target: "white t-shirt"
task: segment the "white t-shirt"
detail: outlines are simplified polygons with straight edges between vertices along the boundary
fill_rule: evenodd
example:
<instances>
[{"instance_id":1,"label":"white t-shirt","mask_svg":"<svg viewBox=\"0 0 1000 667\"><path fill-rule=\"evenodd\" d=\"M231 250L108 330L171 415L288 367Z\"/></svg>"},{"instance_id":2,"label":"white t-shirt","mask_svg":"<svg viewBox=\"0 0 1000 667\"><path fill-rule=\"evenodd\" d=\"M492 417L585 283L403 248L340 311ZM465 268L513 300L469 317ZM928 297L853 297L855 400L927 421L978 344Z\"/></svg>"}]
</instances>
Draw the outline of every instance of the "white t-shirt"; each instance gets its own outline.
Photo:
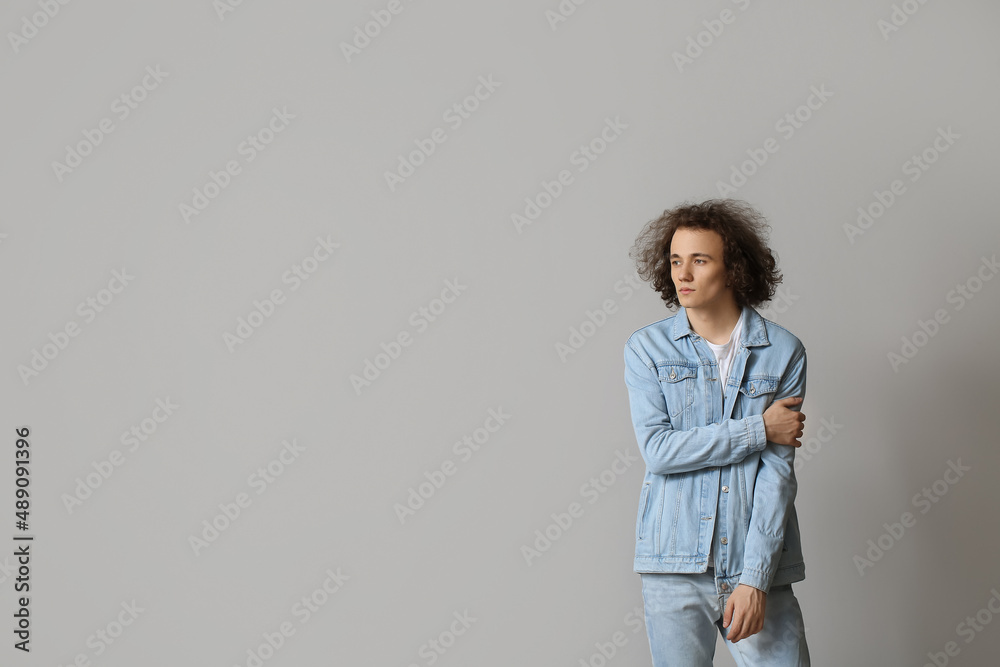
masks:
<instances>
[{"instance_id":1,"label":"white t-shirt","mask_svg":"<svg viewBox=\"0 0 1000 667\"><path fill-rule=\"evenodd\" d=\"M740 317L731 333L729 342L719 345L714 344L705 339L705 341L712 350L716 357L720 367L719 380L723 389L723 396L725 397L726 386L726 381L729 375L731 363L735 356L739 346L739 341L741 337L743 317L742 312ZM713 541L710 547L710 551L708 557L708 568L714 568L713 560L714 558L714 536Z\"/></svg>"},{"instance_id":2,"label":"white t-shirt","mask_svg":"<svg viewBox=\"0 0 1000 667\"><path fill-rule=\"evenodd\" d=\"M739 345L739 341L741 337L743 317L742 312L740 317L731 333L729 342L719 345L709 342L706 338L705 341L714 353L720 366L720 380L725 396L726 384L732 360L736 355Z\"/></svg>"}]
</instances>

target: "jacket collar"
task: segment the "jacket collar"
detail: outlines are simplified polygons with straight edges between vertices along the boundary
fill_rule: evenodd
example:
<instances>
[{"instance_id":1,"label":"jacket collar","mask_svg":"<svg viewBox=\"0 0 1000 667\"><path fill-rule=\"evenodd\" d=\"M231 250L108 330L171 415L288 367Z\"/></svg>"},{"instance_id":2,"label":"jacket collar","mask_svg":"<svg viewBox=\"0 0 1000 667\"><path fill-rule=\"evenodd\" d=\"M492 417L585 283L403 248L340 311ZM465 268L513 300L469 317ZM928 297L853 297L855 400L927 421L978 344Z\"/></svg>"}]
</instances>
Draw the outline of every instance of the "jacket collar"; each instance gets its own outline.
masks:
<instances>
[{"instance_id":1,"label":"jacket collar","mask_svg":"<svg viewBox=\"0 0 1000 667\"><path fill-rule=\"evenodd\" d=\"M748 347L769 344L763 318L752 306L747 305L743 306L743 326L741 334L741 344ZM675 341L683 336L696 333L690 327L685 307L681 306L674 317L672 337Z\"/></svg>"}]
</instances>

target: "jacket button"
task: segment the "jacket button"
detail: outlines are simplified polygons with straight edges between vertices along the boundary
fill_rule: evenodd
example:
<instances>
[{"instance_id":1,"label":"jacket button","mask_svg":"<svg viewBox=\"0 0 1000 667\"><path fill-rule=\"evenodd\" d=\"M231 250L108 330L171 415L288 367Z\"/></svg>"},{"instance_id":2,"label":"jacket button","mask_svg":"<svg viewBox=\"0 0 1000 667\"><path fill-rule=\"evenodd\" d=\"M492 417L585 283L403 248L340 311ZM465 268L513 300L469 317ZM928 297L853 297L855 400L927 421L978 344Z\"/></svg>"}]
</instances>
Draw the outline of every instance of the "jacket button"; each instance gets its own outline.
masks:
<instances>
[{"instance_id":1,"label":"jacket button","mask_svg":"<svg viewBox=\"0 0 1000 667\"><path fill-rule=\"evenodd\" d=\"M751 386L750 390L750 394L752 395L755 394L755 387Z\"/></svg>"},{"instance_id":2,"label":"jacket button","mask_svg":"<svg viewBox=\"0 0 1000 667\"><path fill-rule=\"evenodd\" d=\"M729 489L729 487L727 486L722 486L722 490L724 493L728 493Z\"/></svg>"},{"instance_id":3,"label":"jacket button","mask_svg":"<svg viewBox=\"0 0 1000 667\"><path fill-rule=\"evenodd\" d=\"M676 377L676 373L673 371L671 371L669 375L670 378L673 379Z\"/></svg>"},{"instance_id":4,"label":"jacket button","mask_svg":"<svg viewBox=\"0 0 1000 667\"><path fill-rule=\"evenodd\" d=\"M726 544L728 543L728 539L726 537L722 537L721 539L721 543L725 545Z\"/></svg>"}]
</instances>

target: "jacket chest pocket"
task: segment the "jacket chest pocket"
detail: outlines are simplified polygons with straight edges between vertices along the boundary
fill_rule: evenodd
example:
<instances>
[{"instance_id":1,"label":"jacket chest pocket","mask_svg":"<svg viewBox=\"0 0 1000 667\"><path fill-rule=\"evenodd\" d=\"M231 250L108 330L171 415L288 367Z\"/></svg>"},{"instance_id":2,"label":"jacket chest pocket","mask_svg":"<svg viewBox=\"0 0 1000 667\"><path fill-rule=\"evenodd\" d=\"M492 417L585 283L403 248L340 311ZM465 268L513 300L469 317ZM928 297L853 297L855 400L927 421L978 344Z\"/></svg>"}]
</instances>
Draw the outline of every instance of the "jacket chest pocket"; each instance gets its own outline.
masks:
<instances>
[{"instance_id":1,"label":"jacket chest pocket","mask_svg":"<svg viewBox=\"0 0 1000 667\"><path fill-rule=\"evenodd\" d=\"M743 380L739 388L743 408L742 415L751 415L762 414L770 406L778 387L779 378L767 375L751 375Z\"/></svg>"},{"instance_id":2,"label":"jacket chest pocket","mask_svg":"<svg viewBox=\"0 0 1000 667\"><path fill-rule=\"evenodd\" d=\"M698 365L687 362L669 362L665 361L656 363L658 378L664 395L669 417L673 419L679 416L693 404L695 399L695 384L697 380Z\"/></svg>"}]
</instances>

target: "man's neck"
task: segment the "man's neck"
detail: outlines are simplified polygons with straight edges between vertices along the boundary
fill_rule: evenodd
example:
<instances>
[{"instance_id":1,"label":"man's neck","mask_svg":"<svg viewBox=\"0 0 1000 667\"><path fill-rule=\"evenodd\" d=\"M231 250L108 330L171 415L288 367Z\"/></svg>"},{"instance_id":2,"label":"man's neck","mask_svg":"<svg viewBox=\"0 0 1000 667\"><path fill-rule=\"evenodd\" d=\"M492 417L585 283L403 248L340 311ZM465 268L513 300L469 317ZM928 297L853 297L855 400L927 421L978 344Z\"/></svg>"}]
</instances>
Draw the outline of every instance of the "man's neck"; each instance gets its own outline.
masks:
<instances>
[{"instance_id":1,"label":"man's neck","mask_svg":"<svg viewBox=\"0 0 1000 667\"><path fill-rule=\"evenodd\" d=\"M741 315L742 309L734 301L715 310L707 311L703 309L685 309L691 329L711 343L719 345L725 344L730 338L733 330Z\"/></svg>"}]
</instances>

